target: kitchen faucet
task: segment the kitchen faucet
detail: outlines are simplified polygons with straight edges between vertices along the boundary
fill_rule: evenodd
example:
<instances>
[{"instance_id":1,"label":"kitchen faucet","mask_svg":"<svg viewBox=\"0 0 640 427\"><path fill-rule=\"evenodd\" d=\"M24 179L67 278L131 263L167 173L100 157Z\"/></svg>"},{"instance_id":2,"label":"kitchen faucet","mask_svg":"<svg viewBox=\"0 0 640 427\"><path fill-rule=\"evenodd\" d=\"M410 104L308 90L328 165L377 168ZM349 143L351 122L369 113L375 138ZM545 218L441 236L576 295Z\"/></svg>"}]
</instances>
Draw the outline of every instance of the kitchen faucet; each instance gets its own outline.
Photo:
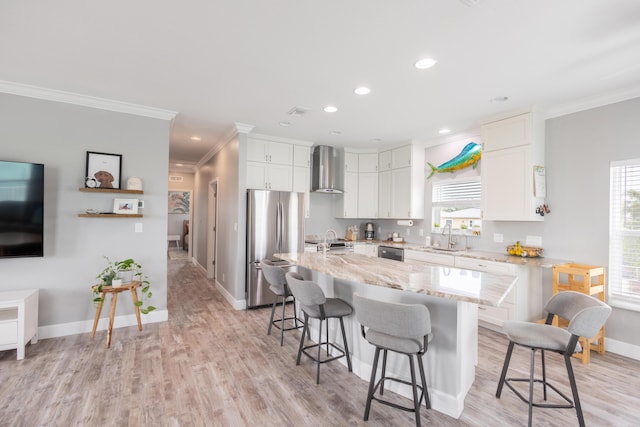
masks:
<instances>
[{"instance_id":1,"label":"kitchen faucet","mask_svg":"<svg viewBox=\"0 0 640 427\"><path fill-rule=\"evenodd\" d=\"M456 243L452 236L452 228L451 223L446 223L444 229L443 227L442 235L444 235L447 228L448 227L449 228L447 245L447 249L453 249L453 248L456 244Z\"/></svg>"},{"instance_id":2,"label":"kitchen faucet","mask_svg":"<svg viewBox=\"0 0 640 427\"><path fill-rule=\"evenodd\" d=\"M333 235L333 239L331 240L337 240L337 234L335 230L331 229L327 229L324 235L324 238L323 251L325 255L329 245L328 240L328 235L332 233Z\"/></svg>"}]
</instances>

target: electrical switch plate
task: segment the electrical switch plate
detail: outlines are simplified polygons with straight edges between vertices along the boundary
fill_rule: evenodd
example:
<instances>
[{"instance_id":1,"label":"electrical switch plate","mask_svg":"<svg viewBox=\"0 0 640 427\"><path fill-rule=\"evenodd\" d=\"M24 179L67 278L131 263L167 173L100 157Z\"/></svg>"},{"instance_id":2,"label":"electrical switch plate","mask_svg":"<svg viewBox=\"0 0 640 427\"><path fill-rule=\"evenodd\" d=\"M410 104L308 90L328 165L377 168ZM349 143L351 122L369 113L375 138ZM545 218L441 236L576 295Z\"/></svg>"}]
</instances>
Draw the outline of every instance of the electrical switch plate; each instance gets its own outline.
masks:
<instances>
[{"instance_id":1,"label":"electrical switch plate","mask_svg":"<svg viewBox=\"0 0 640 427\"><path fill-rule=\"evenodd\" d=\"M421 238L424 234L424 230L423 229L419 229L419 235Z\"/></svg>"},{"instance_id":2,"label":"electrical switch plate","mask_svg":"<svg viewBox=\"0 0 640 427\"><path fill-rule=\"evenodd\" d=\"M410 234L410 230L411 232L410 228L407 228L406 231L406 236L409 236Z\"/></svg>"},{"instance_id":3,"label":"electrical switch plate","mask_svg":"<svg viewBox=\"0 0 640 427\"><path fill-rule=\"evenodd\" d=\"M140 233L143 232L143 223L135 223L135 227L134 230L136 233Z\"/></svg>"},{"instance_id":4,"label":"electrical switch plate","mask_svg":"<svg viewBox=\"0 0 640 427\"><path fill-rule=\"evenodd\" d=\"M527 245L538 246L542 246L542 237L540 236L531 236L527 235L526 238L526 243Z\"/></svg>"},{"instance_id":5,"label":"electrical switch plate","mask_svg":"<svg viewBox=\"0 0 640 427\"><path fill-rule=\"evenodd\" d=\"M502 243L503 241L503 234L498 233L494 233L493 237L493 241L497 243Z\"/></svg>"}]
</instances>

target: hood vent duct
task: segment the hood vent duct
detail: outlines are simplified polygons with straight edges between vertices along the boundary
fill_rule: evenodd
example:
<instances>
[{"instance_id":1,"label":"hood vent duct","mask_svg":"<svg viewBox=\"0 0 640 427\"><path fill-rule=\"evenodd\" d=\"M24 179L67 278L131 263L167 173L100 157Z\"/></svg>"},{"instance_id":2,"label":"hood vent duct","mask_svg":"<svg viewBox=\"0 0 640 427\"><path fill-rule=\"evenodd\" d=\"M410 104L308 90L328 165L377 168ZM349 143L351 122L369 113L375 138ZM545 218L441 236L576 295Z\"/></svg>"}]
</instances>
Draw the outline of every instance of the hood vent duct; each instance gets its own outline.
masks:
<instances>
[{"instance_id":1,"label":"hood vent duct","mask_svg":"<svg viewBox=\"0 0 640 427\"><path fill-rule=\"evenodd\" d=\"M338 193L343 193L343 171L344 157L342 151L330 146L321 145L313 147L312 166L312 191L322 193L327 193L331 194Z\"/></svg>"}]
</instances>

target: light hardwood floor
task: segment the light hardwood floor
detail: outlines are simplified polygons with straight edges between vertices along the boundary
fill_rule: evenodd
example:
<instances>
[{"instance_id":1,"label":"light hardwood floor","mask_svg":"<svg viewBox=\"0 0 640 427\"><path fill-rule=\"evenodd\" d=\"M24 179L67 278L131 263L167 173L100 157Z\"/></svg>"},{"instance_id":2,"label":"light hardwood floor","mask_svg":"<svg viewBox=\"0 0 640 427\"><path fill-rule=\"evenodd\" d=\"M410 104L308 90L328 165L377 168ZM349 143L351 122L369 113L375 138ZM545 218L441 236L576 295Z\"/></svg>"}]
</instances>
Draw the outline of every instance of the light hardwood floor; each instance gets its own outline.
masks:
<instances>
[{"instance_id":1,"label":"light hardwood floor","mask_svg":"<svg viewBox=\"0 0 640 427\"><path fill-rule=\"evenodd\" d=\"M278 334L266 335L269 309L234 311L198 269L183 260L170 260L169 265L168 322L144 325L142 333L135 327L115 329L111 349L105 349L105 332L99 332L93 342L87 334L44 340L27 347L25 360L16 362L16 350L0 352L0 426L344 426L351 425L384 426L414 426L414 415L373 403L369 422L362 420L368 384L336 362L321 366L321 385L315 385L315 367L304 357L300 367L295 365L299 331L285 332L285 346L280 348ZM574 364L587 426L640 426L639 362L609 353L603 356L593 353L590 365ZM501 334L481 328L476 380L466 399L463 415L457 420L423 407L421 413L423 425L446 426L526 426L528 408L506 387L500 400L494 397L507 342ZM534 409L534 426L577 426L574 409ZM562 360L549 354L548 374L562 390L570 394ZM512 361L513 371L528 375L528 352L516 349Z\"/></svg>"}]
</instances>

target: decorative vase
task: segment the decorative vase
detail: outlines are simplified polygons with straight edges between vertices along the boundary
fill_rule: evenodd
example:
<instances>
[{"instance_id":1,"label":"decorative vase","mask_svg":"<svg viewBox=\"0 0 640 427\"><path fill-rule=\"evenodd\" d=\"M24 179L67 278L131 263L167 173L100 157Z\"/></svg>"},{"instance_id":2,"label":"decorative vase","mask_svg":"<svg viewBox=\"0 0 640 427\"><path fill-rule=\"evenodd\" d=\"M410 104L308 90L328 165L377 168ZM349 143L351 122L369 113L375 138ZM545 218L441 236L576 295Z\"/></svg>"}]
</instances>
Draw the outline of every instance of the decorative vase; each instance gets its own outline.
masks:
<instances>
[{"instance_id":1,"label":"decorative vase","mask_svg":"<svg viewBox=\"0 0 640 427\"><path fill-rule=\"evenodd\" d=\"M124 282L120 279L113 279L111 283L111 286L114 287L120 287L123 283Z\"/></svg>"},{"instance_id":2,"label":"decorative vase","mask_svg":"<svg viewBox=\"0 0 640 427\"><path fill-rule=\"evenodd\" d=\"M131 283L133 278L133 271L131 270L123 270L118 272L118 277L124 284Z\"/></svg>"}]
</instances>

